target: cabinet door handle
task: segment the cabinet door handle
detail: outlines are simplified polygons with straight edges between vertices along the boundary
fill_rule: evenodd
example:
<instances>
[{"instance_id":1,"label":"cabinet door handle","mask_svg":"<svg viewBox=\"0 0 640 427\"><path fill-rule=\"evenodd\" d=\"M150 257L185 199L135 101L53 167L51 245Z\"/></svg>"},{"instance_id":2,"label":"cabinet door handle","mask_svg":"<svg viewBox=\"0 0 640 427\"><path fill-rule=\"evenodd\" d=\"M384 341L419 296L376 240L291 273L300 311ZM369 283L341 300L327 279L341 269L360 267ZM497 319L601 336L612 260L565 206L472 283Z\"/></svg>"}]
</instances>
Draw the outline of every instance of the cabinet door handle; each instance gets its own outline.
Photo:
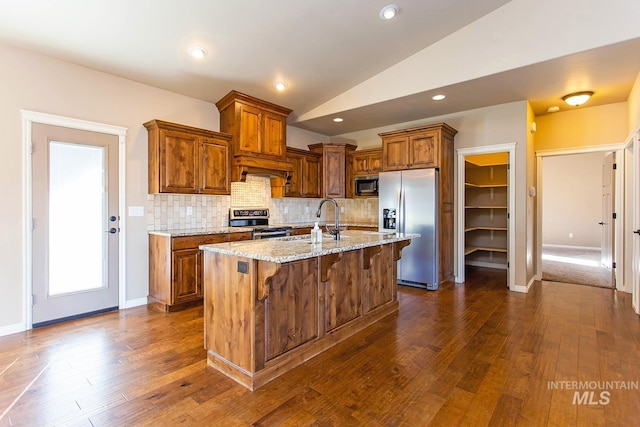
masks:
<instances>
[{"instance_id":1,"label":"cabinet door handle","mask_svg":"<svg viewBox=\"0 0 640 427\"><path fill-rule=\"evenodd\" d=\"M640 229L633 231L634 234L636 234L640 235Z\"/></svg>"}]
</instances>

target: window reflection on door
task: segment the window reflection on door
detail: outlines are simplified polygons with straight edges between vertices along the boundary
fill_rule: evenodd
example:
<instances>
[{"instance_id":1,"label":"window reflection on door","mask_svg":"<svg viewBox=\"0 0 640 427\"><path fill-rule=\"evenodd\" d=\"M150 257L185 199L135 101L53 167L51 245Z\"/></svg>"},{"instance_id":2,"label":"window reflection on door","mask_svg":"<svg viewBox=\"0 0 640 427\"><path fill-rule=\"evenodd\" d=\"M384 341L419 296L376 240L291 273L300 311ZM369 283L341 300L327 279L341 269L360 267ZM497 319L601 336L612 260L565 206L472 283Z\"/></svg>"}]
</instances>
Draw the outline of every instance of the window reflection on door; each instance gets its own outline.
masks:
<instances>
[{"instance_id":1,"label":"window reflection on door","mask_svg":"<svg viewBox=\"0 0 640 427\"><path fill-rule=\"evenodd\" d=\"M47 293L51 296L106 287L107 271L105 267L107 244L106 234L103 230L103 224L107 224L104 175L104 147L58 142L53 141L49 143L50 152L49 193L49 288Z\"/></svg>"}]
</instances>

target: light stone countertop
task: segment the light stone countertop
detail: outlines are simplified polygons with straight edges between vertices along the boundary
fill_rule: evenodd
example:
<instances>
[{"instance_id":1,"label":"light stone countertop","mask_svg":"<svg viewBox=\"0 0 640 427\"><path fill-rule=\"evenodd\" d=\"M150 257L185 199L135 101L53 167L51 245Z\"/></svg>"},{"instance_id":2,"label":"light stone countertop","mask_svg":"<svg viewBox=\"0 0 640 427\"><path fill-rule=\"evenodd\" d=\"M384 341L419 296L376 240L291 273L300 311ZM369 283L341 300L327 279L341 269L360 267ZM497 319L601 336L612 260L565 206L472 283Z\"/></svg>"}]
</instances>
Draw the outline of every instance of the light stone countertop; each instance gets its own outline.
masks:
<instances>
[{"instance_id":1,"label":"light stone countertop","mask_svg":"<svg viewBox=\"0 0 640 427\"><path fill-rule=\"evenodd\" d=\"M172 237L177 237L201 235L234 233L243 232L251 232L254 228L246 227L235 227L224 226L220 227L215 227L195 228L183 229L157 230L149 231L148 234Z\"/></svg>"},{"instance_id":2,"label":"light stone countertop","mask_svg":"<svg viewBox=\"0 0 640 427\"><path fill-rule=\"evenodd\" d=\"M323 234L323 242L318 245L310 243L309 236L295 236L279 238L224 243L208 245L201 245L199 248L207 252L212 252L278 263L283 263L335 253L344 252L382 244L392 243L419 237L419 234L384 233L368 231L347 231L341 232L341 240L337 241L327 234Z\"/></svg>"}]
</instances>

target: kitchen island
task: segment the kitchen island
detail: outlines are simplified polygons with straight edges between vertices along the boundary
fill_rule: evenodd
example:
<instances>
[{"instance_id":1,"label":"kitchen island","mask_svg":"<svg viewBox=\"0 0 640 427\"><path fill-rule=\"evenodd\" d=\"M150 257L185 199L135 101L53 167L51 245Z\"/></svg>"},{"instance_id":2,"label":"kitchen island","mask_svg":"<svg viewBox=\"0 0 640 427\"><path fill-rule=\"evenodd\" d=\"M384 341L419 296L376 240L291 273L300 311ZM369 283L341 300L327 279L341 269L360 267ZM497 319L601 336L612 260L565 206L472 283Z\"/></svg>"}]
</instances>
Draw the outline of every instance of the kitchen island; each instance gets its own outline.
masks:
<instances>
[{"instance_id":1,"label":"kitchen island","mask_svg":"<svg viewBox=\"0 0 640 427\"><path fill-rule=\"evenodd\" d=\"M239 242L233 242L199 246L204 252L204 302L205 342L208 364L248 388L254 390L388 315L398 311L396 264L401 255L401 250L418 234L397 234L360 231L344 231L339 242L327 235L321 244L312 244L307 236Z\"/></svg>"}]
</instances>

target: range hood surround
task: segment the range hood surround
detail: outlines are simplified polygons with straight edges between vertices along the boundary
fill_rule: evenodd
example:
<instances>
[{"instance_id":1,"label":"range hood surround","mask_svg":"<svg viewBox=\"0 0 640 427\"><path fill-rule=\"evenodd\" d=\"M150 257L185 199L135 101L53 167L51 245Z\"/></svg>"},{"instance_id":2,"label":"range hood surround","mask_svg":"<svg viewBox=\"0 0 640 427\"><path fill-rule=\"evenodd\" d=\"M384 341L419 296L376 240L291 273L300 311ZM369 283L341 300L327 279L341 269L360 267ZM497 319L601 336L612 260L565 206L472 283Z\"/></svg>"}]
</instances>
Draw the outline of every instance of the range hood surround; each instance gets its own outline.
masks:
<instances>
[{"instance_id":1,"label":"range hood surround","mask_svg":"<svg viewBox=\"0 0 640 427\"><path fill-rule=\"evenodd\" d=\"M247 175L254 175L267 176L271 178L271 189L272 197L284 197L286 185L290 183L293 166L286 160L286 123L288 115L293 111L289 109L233 90L215 104L220 114L220 129L232 135L233 156L231 162L231 180L235 182L245 182Z\"/></svg>"},{"instance_id":2,"label":"range hood surround","mask_svg":"<svg viewBox=\"0 0 640 427\"><path fill-rule=\"evenodd\" d=\"M271 178L271 193L272 197L284 197L286 186L290 184L291 176L293 169L292 164L286 161L277 160L253 157L249 156L235 156L232 161L232 182L246 182L247 175L256 175Z\"/></svg>"}]
</instances>

